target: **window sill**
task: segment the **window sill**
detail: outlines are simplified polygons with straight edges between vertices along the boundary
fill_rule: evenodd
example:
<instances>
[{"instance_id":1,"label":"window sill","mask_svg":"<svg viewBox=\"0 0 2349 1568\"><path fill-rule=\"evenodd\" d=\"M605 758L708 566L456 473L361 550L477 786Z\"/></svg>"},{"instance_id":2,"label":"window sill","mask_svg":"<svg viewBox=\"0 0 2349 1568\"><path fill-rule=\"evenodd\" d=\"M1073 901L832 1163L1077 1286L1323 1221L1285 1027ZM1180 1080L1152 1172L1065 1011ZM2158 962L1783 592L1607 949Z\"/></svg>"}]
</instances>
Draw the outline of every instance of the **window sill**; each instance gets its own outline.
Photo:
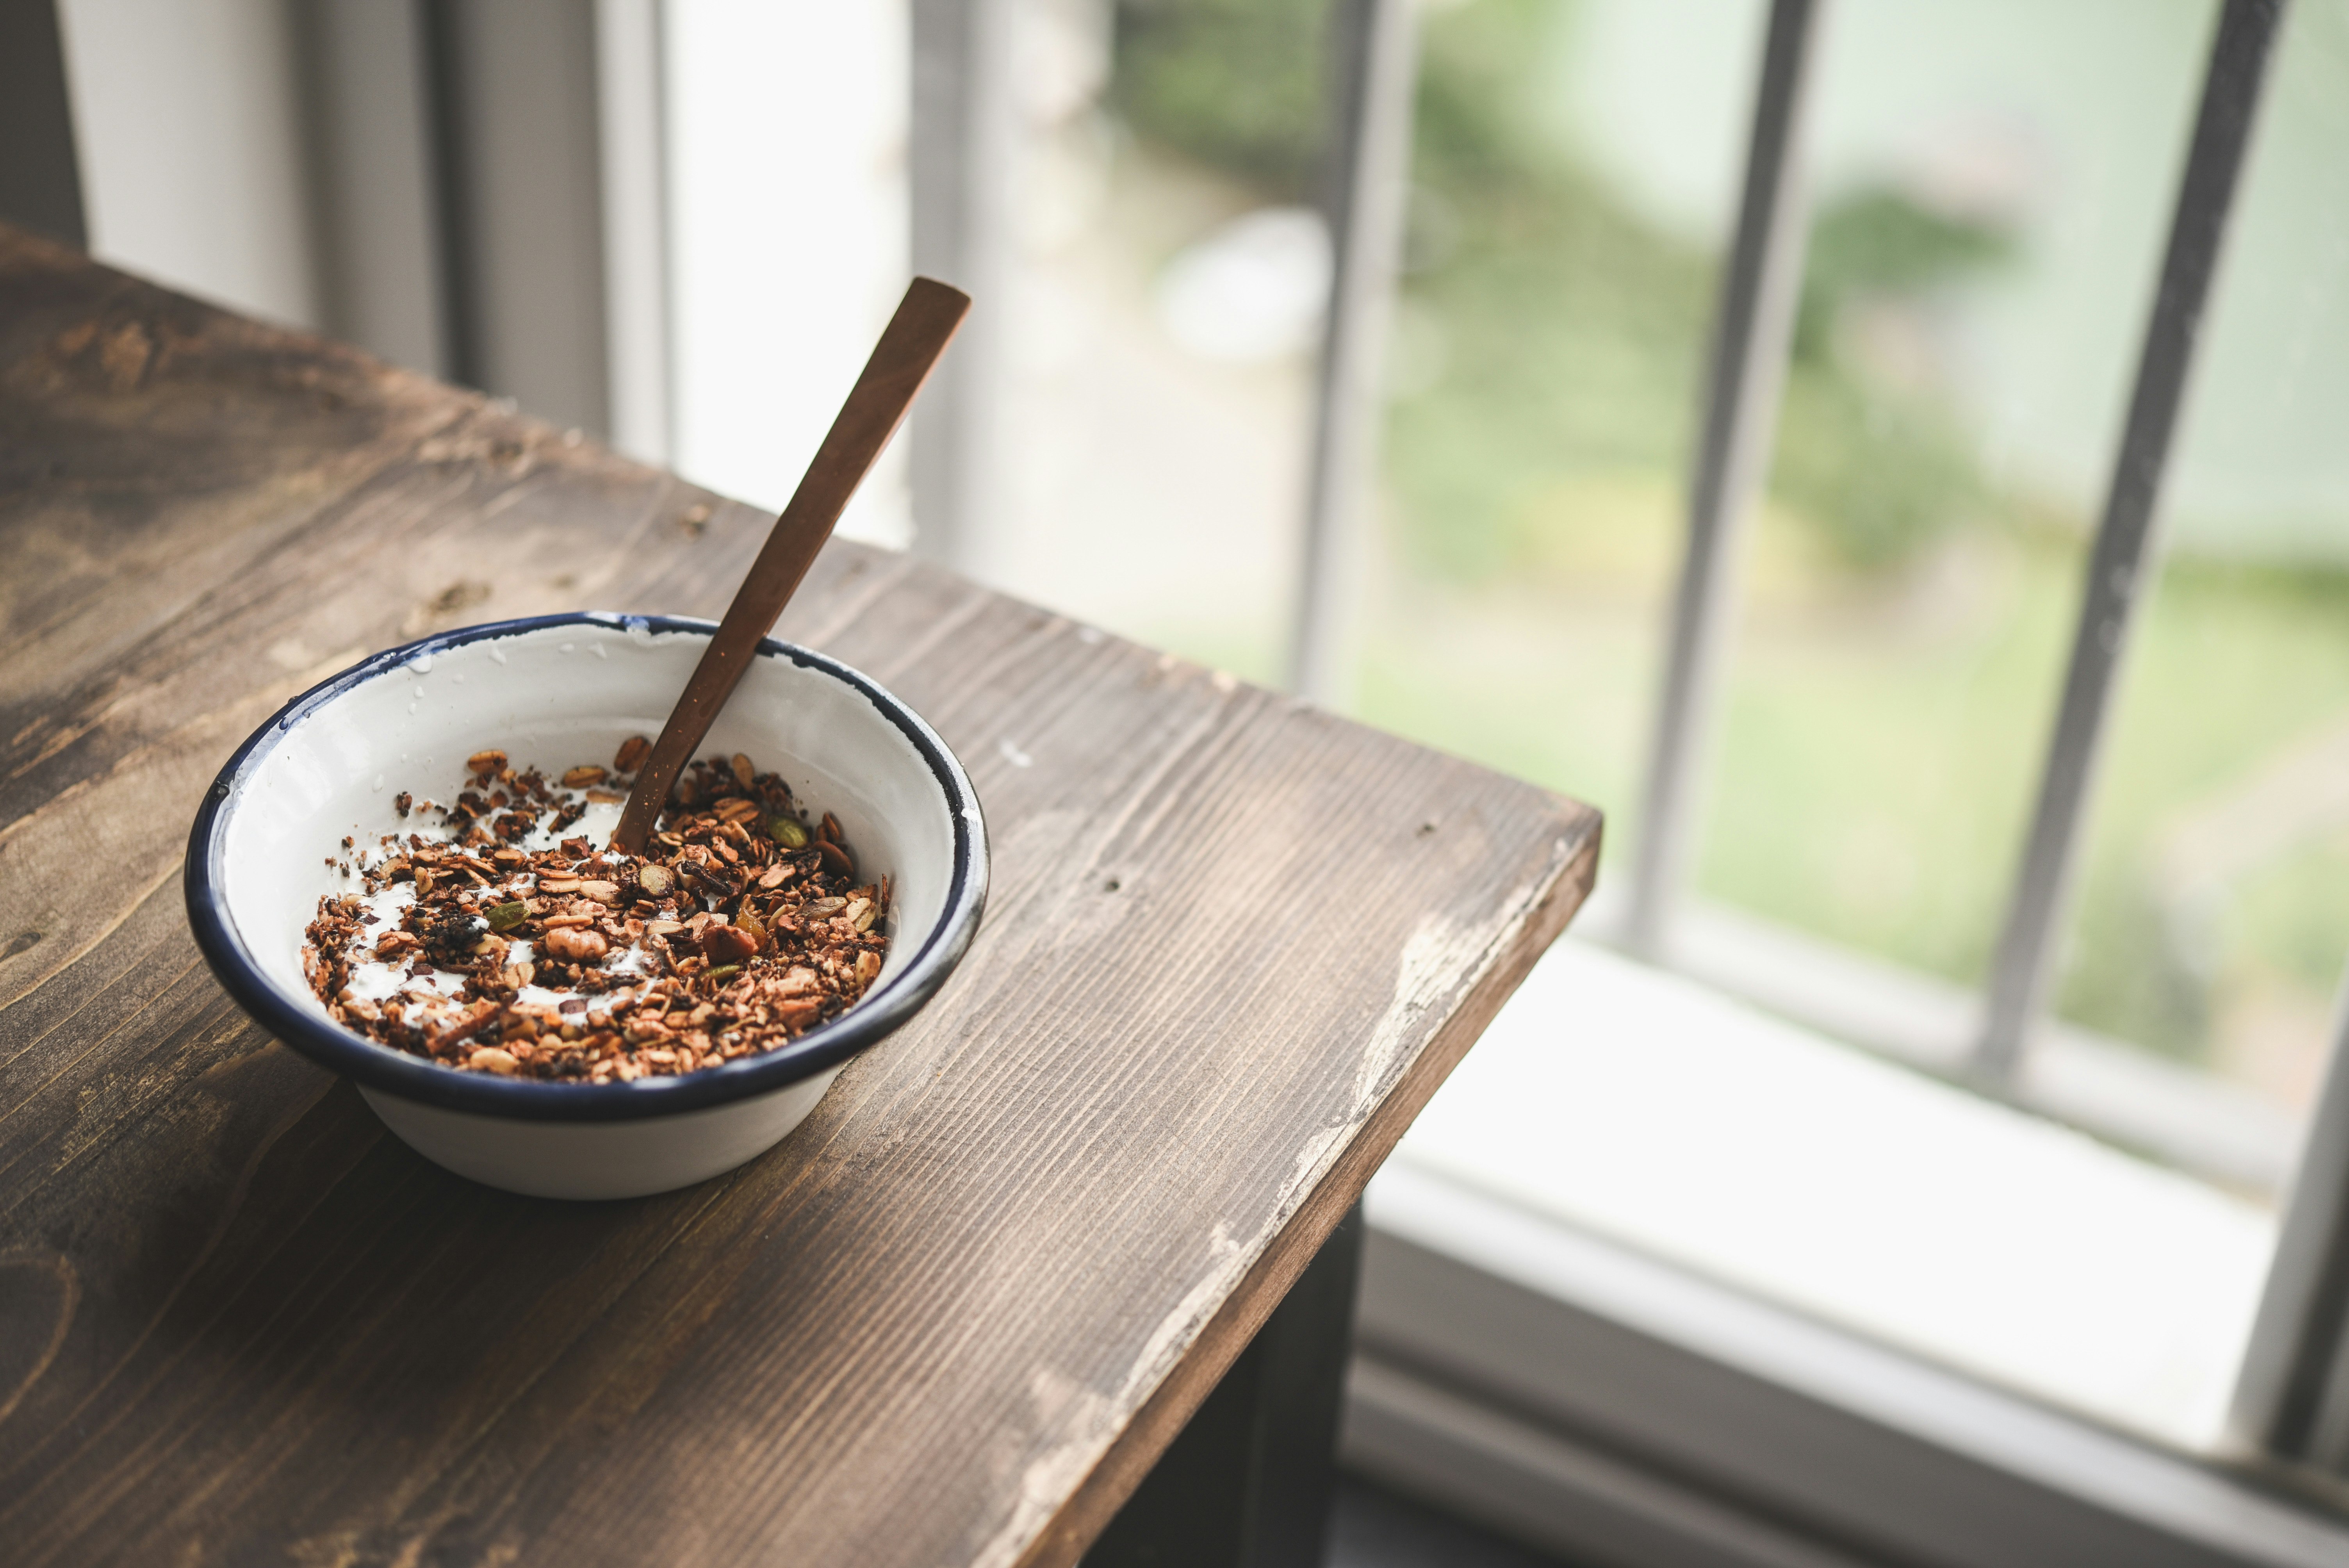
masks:
<instances>
[{"instance_id":1,"label":"window sill","mask_svg":"<svg viewBox=\"0 0 2349 1568\"><path fill-rule=\"evenodd\" d=\"M1928 1358L2190 1451L2217 1442L2275 1240L2271 1212L2047 1121L1772 1018L1684 979L1569 937L1547 955L1403 1140L1396 1162L1666 1260Z\"/></svg>"},{"instance_id":2,"label":"window sill","mask_svg":"<svg viewBox=\"0 0 2349 1568\"><path fill-rule=\"evenodd\" d=\"M1736 1568L1854 1568L1875 1562L2001 1568L2021 1563L2129 1563L2135 1568L2316 1568L2349 1561L2349 1497L2333 1512L2250 1473L2182 1457L1834 1328L1576 1230L1400 1159L1373 1182L1356 1357L1342 1448L1353 1469L1550 1548L1600 1562Z\"/></svg>"},{"instance_id":3,"label":"window sill","mask_svg":"<svg viewBox=\"0 0 2349 1568\"><path fill-rule=\"evenodd\" d=\"M1765 1016L1692 982L1570 938L1553 948L1415 1125L1369 1191L1370 1240L1346 1439L1348 1460L1370 1474L1548 1545L1602 1562L1722 1564L2097 1563L2292 1565L2349 1563L2349 1493L2210 1460L2276 1232L2267 1210L2053 1124Z\"/></svg>"},{"instance_id":4,"label":"window sill","mask_svg":"<svg viewBox=\"0 0 2349 1568\"><path fill-rule=\"evenodd\" d=\"M1693 903L1679 911L1671 927L1666 968L1835 1040L1851 1042L1945 1079L1962 1080L1982 1026L1982 997L1974 990L1874 958L1718 903ZM2020 1105L2243 1191L2271 1194L2283 1191L2295 1167L2305 1129L2300 1116L2240 1086L2059 1020L2041 1024L2013 1091ZM1609 944L1621 911L1603 892L1576 923L1577 934Z\"/></svg>"}]
</instances>

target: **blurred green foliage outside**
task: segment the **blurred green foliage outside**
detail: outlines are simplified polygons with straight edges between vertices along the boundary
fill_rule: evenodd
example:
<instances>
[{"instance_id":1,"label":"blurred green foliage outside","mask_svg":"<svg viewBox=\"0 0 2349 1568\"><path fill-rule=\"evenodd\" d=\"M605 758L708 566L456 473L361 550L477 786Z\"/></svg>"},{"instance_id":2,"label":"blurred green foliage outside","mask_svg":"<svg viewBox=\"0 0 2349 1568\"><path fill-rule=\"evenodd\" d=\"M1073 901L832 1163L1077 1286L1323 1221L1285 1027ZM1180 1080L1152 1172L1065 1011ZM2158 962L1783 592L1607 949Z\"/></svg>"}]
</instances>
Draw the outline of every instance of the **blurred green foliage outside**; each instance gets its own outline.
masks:
<instances>
[{"instance_id":1,"label":"blurred green foliage outside","mask_svg":"<svg viewBox=\"0 0 2349 1568\"><path fill-rule=\"evenodd\" d=\"M2023 238L1878 184L1832 193L1815 218L1798 321L1700 874L1704 892L1842 944L1967 985L1980 981L2008 891L2075 614L2085 520L1989 481L1947 387L1901 369L1900 333L2031 259ZM1615 863L1633 820L1664 595L1676 556L1718 258L1644 222L1542 127L1539 69L1568 14L1561 0L1472 0L1424 10L1411 242L1396 353L1438 363L1394 397L1383 436L1389 540L1409 604L1370 638L1357 706L1371 720L1587 797L1609 808ZM2239 876L2230 897L2203 909L2153 869L2182 802L2222 793L2245 765L2349 707L2349 580L2335 571L2258 569L2173 560L2140 625L2129 679L2158 683L2163 701L2123 706L2091 836L2063 1015L2182 1058L2213 1058L2219 1014L2264 1001L2304 1012L2330 994L2349 923L2349 841L2332 839ZM1328 0L1119 0L1112 107L1142 139L1253 186L1268 201L1311 201L1321 171Z\"/></svg>"}]
</instances>

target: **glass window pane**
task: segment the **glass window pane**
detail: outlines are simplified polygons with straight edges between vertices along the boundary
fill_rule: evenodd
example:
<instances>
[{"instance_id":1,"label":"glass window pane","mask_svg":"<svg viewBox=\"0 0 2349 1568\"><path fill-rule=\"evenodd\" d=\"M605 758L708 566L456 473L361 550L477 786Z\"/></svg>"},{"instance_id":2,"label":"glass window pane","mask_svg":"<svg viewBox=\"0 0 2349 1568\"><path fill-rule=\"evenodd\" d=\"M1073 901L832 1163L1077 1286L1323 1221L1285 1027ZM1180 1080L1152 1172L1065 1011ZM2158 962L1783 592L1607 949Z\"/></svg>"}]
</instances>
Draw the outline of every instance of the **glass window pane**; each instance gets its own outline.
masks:
<instances>
[{"instance_id":1,"label":"glass window pane","mask_svg":"<svg viewBox=\"0 0 2349 1568\"><path fill-rule=\"evenodd\" d=\"M2068 648L2085 549L2100 506L2207 50L2210 7L1997 4L1950 8L1905 0L1855 0L1837 8L1815 88L1815 222L1768 500L1760 520L1700 872L1702 891L1841 945L1967 986L1980 984L2002 918Z\"/></svg>"},{"instance_id":2,"label":"glass window pane","mask_svg":"<svg viewBox=\"0 0 2349 1568\"><path fill-rule=\"evenodd\" d=\"M1026 0L1014 9L1019 133L1007 179L1016 217L999 370L1001 444L989 501L978 523L974 568L994 585L1259 682L1279 679L1299 549L1314 368L1330 269L1328 234L1310 201L1321 139L1326 0Z\"/></svg>"},{"instance_id":3,"label":"glass window pane","mask_svg":"<svg viewBox=\"0 0 2349 1568\"><path fill-rule=\"evenodd\" d=\"M1847 987L1857 1002L1810 1015L1899 1014L1925 1037L1960 1050L2013 881L2206 56L2211 7L1840 1L1814 66L1811 244L1774 463L1752 537L1697 891L1778 926L1756 950L1782 999L1803 985ZM1416 177L1450 243L1410 277L1388 445L1385 575L1371 585L1361 711L1380 722L1599 800L1622 846L1650 736L1662 608L1685 530L1685 477L1726 217L1735 210L1764 5L1591 0L1569 7L1470 4L1430 15ZM2271 1214L2202 1183L1769 1021L1677 979L1568 944L1549 957L1403 1145L1413 1160L1867 1334L2178 1445L2216 1438L2273 1239ZM1414 381L1412 335L1433 321L1445 356L1436 380Z\"/></svg>"},{"instance_id":4,"label":"glass window pane","mask_svg":"<svg viewBox=\"0 0 2349 1568\"><path fill-rule=\"evenodd\" d=\"M1718 268L1735 193L1763 11L1752 3L1691 0L1666 5L1482 3L1424 10L1407 273L1393 337L1383 458L1384 504L1361 600L1356 711L1370 721L1594 801L1609 811L1610 865L1632 831L1662 639L1662 616L1684 531L1686 477Z\"/></svg>"}]
</instances>

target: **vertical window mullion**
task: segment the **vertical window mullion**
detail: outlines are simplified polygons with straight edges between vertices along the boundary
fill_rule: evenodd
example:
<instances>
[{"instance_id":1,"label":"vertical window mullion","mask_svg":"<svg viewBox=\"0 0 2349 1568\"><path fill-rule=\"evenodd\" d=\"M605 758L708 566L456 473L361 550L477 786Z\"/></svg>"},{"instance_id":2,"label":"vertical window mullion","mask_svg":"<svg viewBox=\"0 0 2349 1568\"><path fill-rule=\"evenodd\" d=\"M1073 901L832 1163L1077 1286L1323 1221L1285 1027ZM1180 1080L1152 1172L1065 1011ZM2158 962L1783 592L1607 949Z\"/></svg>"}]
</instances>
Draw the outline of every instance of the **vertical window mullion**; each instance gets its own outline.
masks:
<instances>
[{"instance_id":1,"label":"vertical window mullion","mask_svg":"<svg viewBox=\"0 0 2349 1568\"><path fill-rule=\"evenodd\" d=\"M667 190L664 0L596 0L595 28L605 288L609 434L614 448L644 462L665 466L671 460L672 375L667 249L671 232Z\"/></svg>"},{"instance_id":2,"label":"vertical window mullion","mask_svg":"<svg viewBox=\"0 0 2349 1568\"><path fill-rule=\"evenodd\" d=\"M2077 854L2080 822L2106 725L2113 680L2146 578L2154 515L2175 424L2240 170L2281 7L2278 0L2226 0L2220 13L2178 203L2106 503L2089 560L2073 649L2024 853L1992 968L1985 1016L1972 1067L1982 1079L2001 1087L2012 1082L2023 1057L2027 1035L2041 1012Z\"/></svg>"},{"instance_id":3,"label":"vertical window mullion","mask_svg":"<svg viewBox=\"0 0 2349 1568\"><path fill-rule=\"evenodd\" d=\"M991 493L988 458L996 448L990 414L1003 396L995 376L1008 296L1016 111L1011 76L1013 0L911 0L910 247L913 271L955 284L971 296L974 308L910 420L909 449L915 550L968 572L976 565L977 536Z\"/></svg>"},{"instance_id":4,"label":"vertical window mullion","mask_svg":"<svg viewBox=\"0 0 2349 1568\"><path fill-rule=\"evenodd\" d=\"M1724 656L1750 515L1773 443L1806 252L1808 216L1799 149L1822 0L1773 0L1763 56L1736 230L1723 280L1705 393L1702 431L1692 480L1687 542L1672 610L1667 665L1651 749L1623 943L1645 958L1662 956L1672 909L1689 876Z\"/></svg>"},{"instance_id":5,"label":"vertical window mullion","mask_svg":"<svg viewBox=\"0 0 2349 1568\"><path fill-rule=\"evenodd\" d=\"M1333 250L1333 272L1319 372L1305 524L1287 675L1291 691L1325 704L1339 700L1340 627L1347 575L1341 566L1349 532L1358 525L1373 486L1383 355L1400 270L1405 222L1417 54L1415 0L1337 0L1332 19L1331 136L1326 211Z\"/></svg>"},{"instance_id":6,"label":"vertical window mullion","mask_svg":"<svg viewBox=\"0 0 2349 1568\"><path fill-rule=\"evenodd\" d=\"M2349 980L2345 978L2336 1013L2332 1058L2313 1114L2232 1401L2229 1427L2233 1441L2255 1453L2312 1463L2349 1475Z\"/></svg>"}]
</instances>

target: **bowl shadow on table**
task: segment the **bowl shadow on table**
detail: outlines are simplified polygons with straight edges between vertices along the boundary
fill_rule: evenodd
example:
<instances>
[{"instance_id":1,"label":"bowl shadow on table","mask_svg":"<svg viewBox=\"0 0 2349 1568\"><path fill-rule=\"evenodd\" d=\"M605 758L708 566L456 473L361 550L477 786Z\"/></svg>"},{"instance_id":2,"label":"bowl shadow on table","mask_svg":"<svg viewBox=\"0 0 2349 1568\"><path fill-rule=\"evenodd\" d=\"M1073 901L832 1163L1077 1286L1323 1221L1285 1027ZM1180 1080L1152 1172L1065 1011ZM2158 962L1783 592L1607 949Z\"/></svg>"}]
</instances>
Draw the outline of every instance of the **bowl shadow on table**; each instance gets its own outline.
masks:
<instances>
[{"instance_id":1,"label":"bowl shadow on table","mask_svg":"<svg viewBox=\"0 0 2349 1568\"><path fill-rule=\"evenodd\" d=\"M731 1174L677 1192L616 1202L571 1202L512 1196L436 1168L388 1133L348 1081L334 1078L234 1015L225 998L199 1032L212 1062L135 1137L98 1150L111 1206L81 1218L56 1269L26 1269L0 1299L10 1321L57 1323L57 1346L0 1394L17 1407L0 1427L0 1473L13 1473L20 1501L54 1487L69 1495L131 1472L140 1483L111 1525L130 1541L199 1537L234 1543L236 1477L301 1475L307 1501L295 1531L363 1550L375 1530L411 1543L422 1519L440 1547L467 1533L467 1518L495 1510L503 1536L527 1524L529 1472L566 1437L610 1429L642 1404L752 1265L746 1242L786 1202L800 1202L826 1108L774 1150ZM630 1293L664 1262L688 1270L688 1284ZM496 1431L494 1478L468 1463Z\"/></svg>"}]
</instances>

